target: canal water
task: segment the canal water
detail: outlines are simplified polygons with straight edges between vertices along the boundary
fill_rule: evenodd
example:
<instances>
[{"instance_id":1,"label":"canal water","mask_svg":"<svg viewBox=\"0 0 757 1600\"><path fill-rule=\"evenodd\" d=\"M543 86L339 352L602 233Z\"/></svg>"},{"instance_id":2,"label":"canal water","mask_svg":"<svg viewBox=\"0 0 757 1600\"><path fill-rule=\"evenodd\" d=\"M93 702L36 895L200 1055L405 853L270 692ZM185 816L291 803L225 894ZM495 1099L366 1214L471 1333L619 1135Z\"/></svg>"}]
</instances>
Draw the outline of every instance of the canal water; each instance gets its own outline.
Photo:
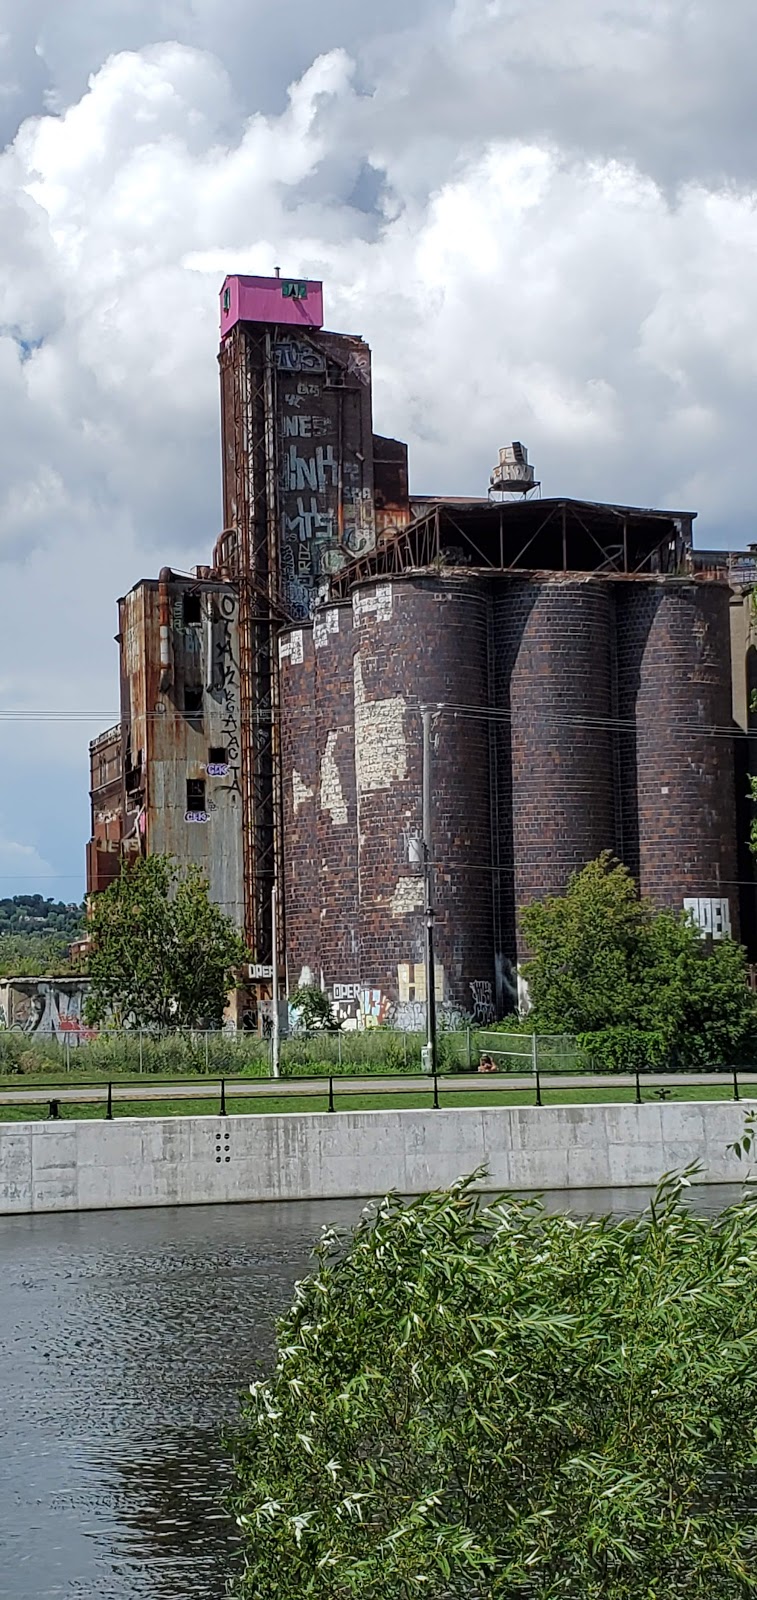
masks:
<instances>
[{"instance_id":1,"label":"canal water","mask_svg":"<svg viewBox=\"0 0 757 1600\"><path fill-rule=\"evenodd\" d=\"M228 1472L219 1430L235 1416L238 1394L270 1360L275 1319L288 1303L294 1282L307 1271L311 1250L324 1223L350 1227L360 1214L357 1201L95 1213L0 1219L0 1596L22 1600L222 1600L235 1555L233 1532L220 1500ZM631 1213L644 1203L641 1191L596 1191L549 1198L555 1208ZM739 1189L704 1189L691 1192L696 1208L713 1214L740 1195Z\"/></svg>"}]
</instances>

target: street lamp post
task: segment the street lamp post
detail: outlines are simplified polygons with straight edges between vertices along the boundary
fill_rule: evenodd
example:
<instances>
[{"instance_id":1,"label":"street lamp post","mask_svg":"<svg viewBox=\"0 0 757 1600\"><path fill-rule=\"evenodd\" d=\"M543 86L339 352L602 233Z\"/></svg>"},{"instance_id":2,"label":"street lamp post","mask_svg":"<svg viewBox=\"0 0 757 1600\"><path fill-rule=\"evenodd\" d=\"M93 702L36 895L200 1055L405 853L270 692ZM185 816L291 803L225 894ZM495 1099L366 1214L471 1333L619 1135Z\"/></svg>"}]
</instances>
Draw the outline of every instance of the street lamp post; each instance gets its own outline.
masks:
<instances>
[{"instance_id":1,"label":"street lamp post","mask_svg":"<svg viewBox=\"0 0 757 1600\"><path fill-rule=\"evenodd\" d=\"M422 752L422 841L424 888L424 910L426 933L425 947L427 1035L426 1056L427 1071L433 1075L436 1071L436 1011L433 896L432 888L431 839L431 729L433 708L421 707L423 731Z\"/></svg>"}]
</instances>

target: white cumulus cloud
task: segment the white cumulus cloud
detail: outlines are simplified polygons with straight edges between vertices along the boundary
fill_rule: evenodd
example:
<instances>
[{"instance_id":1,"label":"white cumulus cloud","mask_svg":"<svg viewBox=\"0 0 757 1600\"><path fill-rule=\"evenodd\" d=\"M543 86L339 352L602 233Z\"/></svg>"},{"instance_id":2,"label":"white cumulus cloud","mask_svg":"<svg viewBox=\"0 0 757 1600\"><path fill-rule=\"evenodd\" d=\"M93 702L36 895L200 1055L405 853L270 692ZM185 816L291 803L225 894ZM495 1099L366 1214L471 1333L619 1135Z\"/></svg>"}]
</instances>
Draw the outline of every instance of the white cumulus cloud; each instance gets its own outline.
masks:
<instances>
[{"instance_id":1,"label":"white cumulus cloud","mask_svg":"<svg viewBox=\"0 0 757 1600\"><path fill-rule=\"evenodd\" d=\"M658 4L500 0L389 4L383 12L346 0L281 8L183 1L57 5L37 0L21 8L0 2L0 109L9 129L0 178L0 711L54 710L61 721L0 721L3 804L9 832L63 875L81 873L87 825L87 738L116 707L115 597L167 561L184 568L208 555L221 519L216 297L224 272L282 270L324 277L329 324L366 335L374 347L376 427L409 440L415 489L481 493L501 442L524 437L547 491L700 510L700 542L740 544L752 537L751 432L757 382L757 151L745 108L747 8L736 1L714 29L712 8L679 0Z\"/></svg>"}]
</instances>

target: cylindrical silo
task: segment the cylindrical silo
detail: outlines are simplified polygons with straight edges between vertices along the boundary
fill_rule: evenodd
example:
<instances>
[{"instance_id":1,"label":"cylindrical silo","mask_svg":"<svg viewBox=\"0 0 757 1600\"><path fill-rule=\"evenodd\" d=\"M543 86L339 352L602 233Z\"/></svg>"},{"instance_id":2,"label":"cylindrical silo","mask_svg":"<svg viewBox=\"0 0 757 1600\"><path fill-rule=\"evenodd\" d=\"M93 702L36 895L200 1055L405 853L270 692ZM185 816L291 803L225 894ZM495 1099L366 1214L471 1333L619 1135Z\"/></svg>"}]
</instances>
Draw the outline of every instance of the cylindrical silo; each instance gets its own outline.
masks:
<instances>
[{"instance_id":1,"label":"cylindrical silo","mask_svg":"<svg viewBox=\"0 0 757 1600\"><path fill-rule=\"evenodd\" d=\"M623 802L623 855L638 879L640 890L658 905L680 911L687 905L707 933L738 935L737 837L732 728L729 601L728 585L710 580L640 578L617 583L619 745Z\"/></svg>"},{"instance_id":2,"label":"cylindrical silo","mask_svg":"<svg viewBox=\"0 0 757 1600\"><path fill-rule=\"evenodd\" d=\"M420 839L422 820L422 705L437 707L431 760L433 881L436 918L437 992L446 1008L488 1020L493 1016L494 963L491 882L492 872L489 775L488 674L489 604L484 584L462 573L443 577L417 576L356 586L353 596L356 649L354 660L355 736L359 848L361 970L364 987L374 991L378 1015L392 1014L400 1026L422 1026L425 1015L425 929L422 872L410 859L410 841Z\"/></svg>"},{"instance_id":3,"label":"cylindrical silo","mask_svg":"<svg viewBox=\"0 0 757 1600\"><path fill-rule=\"evenodd\" d=\"M351 600L322 607L315 614L313 633L315 653L315 731L317 770L317 840L321 966L324 986L332 997L336 1014L346 1022L356 1020L361 1003L358 886L357 806L354 740L354 637Z\"/></svg>"},{"instance_id":4,"label":"cylindrical silo","mask_svg":"<svg viewBox=\"0 0 757 1600\"><path fill-rule=\"evenodd\" d=\"M513 962L527 952L518 925L518 910L539 898L564 892L570 874L615 844L612 720L612 598L607 584L599 578L556 574L535 574L501 579L496 597L494 639L496 697L500 714L497 773L503 913L501 929ZM508 916L506 884L509 880L511 897Z\"/></svg>"},{"instance_id":5,"label":"cylindrical silo","mask_svg":"<svg viewBox=\"0 0 757 1600\"><path fill-rule=\"evenodd\" d=\"M318 768L313 700L315 675L313 625L303 624L285 631L279 637L282 793L284 841L284 890L288 975L290 990L302 983L321 983L320 923L320 886L317 829Z\"/></svg>"}]
</instances>

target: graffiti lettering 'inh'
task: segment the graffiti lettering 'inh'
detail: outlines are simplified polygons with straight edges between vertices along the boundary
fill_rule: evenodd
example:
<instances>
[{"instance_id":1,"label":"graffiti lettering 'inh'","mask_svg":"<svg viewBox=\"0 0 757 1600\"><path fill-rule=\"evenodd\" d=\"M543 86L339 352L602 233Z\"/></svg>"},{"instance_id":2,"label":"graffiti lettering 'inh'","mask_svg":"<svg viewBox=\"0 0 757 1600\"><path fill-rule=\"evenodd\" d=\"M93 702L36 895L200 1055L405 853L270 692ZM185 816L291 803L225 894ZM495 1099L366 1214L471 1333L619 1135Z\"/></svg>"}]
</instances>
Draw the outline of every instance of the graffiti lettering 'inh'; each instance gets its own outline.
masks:
<instances>
[{"instance_id":1,"label":"graffiti lettering 'inh'","mask_svg":"<svg viewBox=\"0 0 757 1600\"><path fill-rule=\"evenodd\" d=\"M370 382L370 358L367 348L350 349L346 340L341 353L319 349L317 342L295 337L279 339L274 347L276 368L279 374L278 475L282 590L287 609L294 619L309 619L329 577L338 573L348 560L372 546L375 536L370 466L364 467L362 387Z\"/></svg>"}]
</instances>

